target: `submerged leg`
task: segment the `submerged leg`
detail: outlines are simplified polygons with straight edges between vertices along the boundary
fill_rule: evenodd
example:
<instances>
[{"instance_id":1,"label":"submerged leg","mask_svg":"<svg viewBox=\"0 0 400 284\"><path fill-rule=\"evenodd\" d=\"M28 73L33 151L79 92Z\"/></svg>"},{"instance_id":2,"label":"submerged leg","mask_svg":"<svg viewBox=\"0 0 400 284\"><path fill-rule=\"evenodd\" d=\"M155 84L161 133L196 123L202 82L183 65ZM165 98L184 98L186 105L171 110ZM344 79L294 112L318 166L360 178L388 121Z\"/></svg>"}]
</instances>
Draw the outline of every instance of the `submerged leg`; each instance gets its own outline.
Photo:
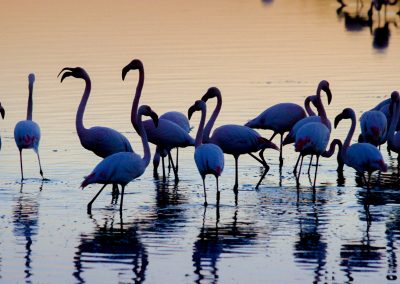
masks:
<instances>
[{"instance_id":1,"label":"submerged leg","mask_svg":"<svg viewBox=\"0 0 400 284\"><path fill-rule=\"evenodd\" d=\"M236 193L238 189L238 156L234 156L235 162L235 183L233 189Z\"/></svg>"},{"instance_id":2,"label":"submerged leg","mask_svg":"<svg viewBox=\"0 0 400 284\"><path fill-rule=\"evenodd\" d=\"M297 178L297 169L301 156L300 152L294 168L293 171L294 174Z\"/></svg>"},{"instance_id":3,"label":"submerged leg","mask_svg":"<svg viewBox=\"0 0 400 284\"><path fill-rule=\"evenodd\" d=\"M112 196L118 195L119 193L118 185L116 184L112 184Z\"/></svg>"},{"instance_id":4,"label":"submerged leg","mask_svg":"<svg viewBox=\"0 0 400 284\"><path fill-rule=\"evenodd\" d=\"M310 175L310 171L313 159L313 156L315 155L311 155L309 164L307 173Z\"/></svg>"},{"instance_id":5,"label":"submerged leg","mask_svg":"<svg viewBox=\"0 0 400 284\"><path fill-rule=\"evenodd\" d=\"M40 174L41 176L43 180L44 178L42 169L41 164L39 153L38 151L36 152L38 159L39 166L40 172Z\"/></svg>"},{"instance_id":6,"label":"submerged leg","mask_svg":"<svg viewBox=\"0 0 400 284\"><path fill-rule=\"evenodd\" d=\"M21 181L25 180L24 179L23 170L22 155L22 149L19 150L20 156L20 162L21 176Z\"/></svg>"},{"instance_id":7,"label":"submerged leg","mask_svg":"<svg viewBox=\"0 0 400 284\"><path fill-rule=\"evenodd\" d=\"M123 201L124 193L125 185L121 185L121 195L120 210L120 215L122 215Z\"/></svg>"},{"instance_id":8,"label":"submerged leg","mask_svg":"<svg viewBox=\"0 0 400 284\"><path fill-rule=\"evenodd\" d=\"M165 161L164 157L162 157L162 161L163 175L163 182L167 181L166 180L165 165Z\"/></svg>"},{"instance_id":9,"label":"submerged leg","mask_svg":"<svg viewBox=\"0 0 400 284\"><path fill-rule=\"evenodd\" d=\"M202 177L203 183L204 196L205 200L204 202L204 206L207 206L208 205L207 200L206 190L205 183L205 177L206 176Z\"/></svg>"},{"instance_id":10,"label":"submerged leg","mask_svg":"<svg viewBox=\"0 0 400 284\"><path fill-rule=\"evenodd\" d=\"M104 184L99 191L89 203L88 202L87 209L87 213L90 214L91 214L91 210L93 202L94 202L103 190L105 188L106 184Z\"/></svg>"},{"instance_id":11,"label":"submerged leg","mask_svg":"<svg viewBox=\"0 0 400 284\"><path fill-rule=\"evenodd\" d=\"M220 196L219 185L218 176L216 176L216 184L217 188L216 197L217 207L219 207L220 200Z\"/></svg>"},{"instance_id":12,"label":"submerged leg","mask_svg":"<svg viewBox=\"0 0 400 284\"><path fill-rule=\"evenodd\" d=\"M313 190L315 194L315 187L317 174L318 168L319 159L319 155L317 155L316 167L315 172L313 186Z\"/></svg>"},{"instance_id":13,"label":"submerged leg","mask_svg":"<svg viewBox=\"0 0 400 284\"><path fill-rule=\"evenodd\" d=\"M168 152L168 156L171 163L172 168L174 173L175 178L175 182L178 182L179 180L178 173L175 167L171 154L171 152Z\"/></svg>"},{"instance_id":14,"label":"submerged leg","mask_svg":"<svg viewBox=\"0 0 400 284\"><path fill-rule=\"evenodd\" d=\"M264 178L268 172L270 168L266 162L264 156L263 156L265 149L262 149L259 154L260 157L263 163L263 165L265 169L263 174L262 175L255 188L258 189L259 186Z\"/></svg>"}]
</instances>

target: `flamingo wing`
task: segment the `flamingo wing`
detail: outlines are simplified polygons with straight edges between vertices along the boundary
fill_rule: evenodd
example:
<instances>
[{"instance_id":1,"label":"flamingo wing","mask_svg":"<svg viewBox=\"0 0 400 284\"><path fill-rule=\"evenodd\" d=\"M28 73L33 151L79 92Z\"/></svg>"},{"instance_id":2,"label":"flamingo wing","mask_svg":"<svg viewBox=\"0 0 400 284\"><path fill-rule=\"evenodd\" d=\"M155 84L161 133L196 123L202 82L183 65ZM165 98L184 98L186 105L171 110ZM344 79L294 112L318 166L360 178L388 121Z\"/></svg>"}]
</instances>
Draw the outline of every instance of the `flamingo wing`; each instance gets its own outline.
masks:
<instances>
[{"instance_id":1,"label":"flamingo wing","mask_svg":"<svg viewBox=\"0 0 400 284\"><path fill-rule=\"evenodd\" d=\"M200 174L204 176L208 174L212 174L216 176L220 176L224 168L224 159L223 152L220 147L214 144L203 144L196 148L194 156L196 164Z\"/></svg>"}]
</instances>

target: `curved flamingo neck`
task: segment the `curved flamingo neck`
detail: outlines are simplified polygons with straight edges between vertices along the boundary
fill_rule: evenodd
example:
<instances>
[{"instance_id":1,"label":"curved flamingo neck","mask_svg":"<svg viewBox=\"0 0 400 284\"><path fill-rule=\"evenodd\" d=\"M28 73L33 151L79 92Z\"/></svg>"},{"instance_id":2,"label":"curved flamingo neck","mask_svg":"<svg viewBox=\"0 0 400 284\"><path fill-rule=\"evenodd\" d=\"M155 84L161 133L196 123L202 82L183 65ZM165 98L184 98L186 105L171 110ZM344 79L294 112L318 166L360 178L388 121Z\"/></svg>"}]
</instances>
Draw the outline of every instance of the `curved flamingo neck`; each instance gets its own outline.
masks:
<instances>
[{"instance_id":1,"label":"curved flamingo neck","mask_svg":"<svg viewBox=\"0 0 400 284\"><path fill-rule=\"evenodd\" d=\"M347 150L350 144L352 138L354 134L356 126L356 119L354 111L353 111L350 118L351 120L351 126L348 133L346 138L343 144L342 151L342 158L344 161L347 153Z\"/></svg>"},{"instance_id":2,"label":"curved flamingo neck","mask_svg":"<svg viewBox=\"0 0 400 284\"><path fill-rule=\"evenodd\" d=\"M144 153L142 160L146 166L150 163L151 154L150 151L150 147L148 141L147 135L143 125L142 118L142 113L141 111L138 115L137 120L137 124L138 132L141 137Z\"/></svg>"},{"instance_id":3,"label":"curved flamingo neck","mask_svg":"<svg viewBox=\"0 0 400 284\"><path fill-rule=\"evenodd\" d=\"M395 102L394 105L393 110L393 114L391 120L390 126L388 132L388 138L387 140L389 147L392 147L396 128L400 115L400 113L399 102Z\"/></svg>"},{"instance_id":4,"label":"curved flamingo neck","mask_svg":"<svg viewBox=\"0 0 400 284\"><path fill-rule=\"evenodd\" d=\"M131 114L131 122L136 130L138 130L138 125L137 121L138 117L138 108L139 102L143 87L144 83L144 69L143 67L139 69L139 78L134 98L132 105Z\"/></svg>"},{"instance_id":5,"label":"curved flamingo neck","mask_svg":"<svg viewBox=\"0 0 400 284\"><path fill-rule=\"evenodd\" d=\"M29 82L29 87L28 85L29 91L28 103L27 112L27 120L32 120L33 104L33 82Z\"/></svg>"},{"instance_id":6,"label":"curved flamingo neck","mask_svg":"<svg viewBox=\"0 0 400 284\"><path fill-rule=\"evenodd\" d=\"M78 108L76 116L76 127L78 135L81 136L82 133L86 131L86 129L83 124L83 117L85 110L86 105L91 91L91 82L90 78L87 75L82 78L85 82L85 89Z\"/></svg>"},{"instance_id":7,"label":"curved flamingo neck","mask_svg":"<svg viewBox=\"0 0 400 284\"><path fill-rule=\"evenodd\" d=\"M317 94L317 98L316 105L318 112L318 114L321 118L321 122L325 125L330 129L330 124L323 104L322 101L320 93L321 93L321 90L318 86Z\"/></svg>"},{"instance_id":8,"label":"curved flamingo neck","mask_svg":"<svg viewBox=\"0 0 400 284\"><path fill-rule=\"evenodd\" d=\"M305 100L304 104L305 108L306 111L309 116L316 116L316 114L312 109L310 105L311 101L313 96L308 96Z\"/></svg>"},{"instance_id":9,"label":"curved flamingo neck","mask_svg":"<svg viewBox=\"0 0 400 284\"><path fill-rule=\"evenodd\" d=\"M196 135L195 144L195 148L196 148L202 144L203 137L203 133L205 121L206 115L206 105L204 104L201 108L201 117L198 130Z\"/></svg>"},{"instance_id":10,"label":"curved flamingo neck","mask_svg":"<svg viewBox=\"0 0 400 284\"><path fill-rule=\"evenodd\" d=\"M218 116L222 106L222 99L221 94L217 94L217 104L211 116L204 129L203 136L203 141L204 143L208 143L210 139L210 135L212 127L213 127L216 120Z\"/></svg>"},{"instance_id":11,"label":"curved flamingo neck","mask_svg":"<svg viewBox=\"0 0 400 284\"><path fill-rule=\"evenodd\" d=\"M339 139L335 139L331 142L330 147L328 151L325 151L324 156L325 157L329 158L330 157L334 154L335 150L335 147L338 146L339 154L342 148L342 143Z\"/></svg>"}]
</instances>

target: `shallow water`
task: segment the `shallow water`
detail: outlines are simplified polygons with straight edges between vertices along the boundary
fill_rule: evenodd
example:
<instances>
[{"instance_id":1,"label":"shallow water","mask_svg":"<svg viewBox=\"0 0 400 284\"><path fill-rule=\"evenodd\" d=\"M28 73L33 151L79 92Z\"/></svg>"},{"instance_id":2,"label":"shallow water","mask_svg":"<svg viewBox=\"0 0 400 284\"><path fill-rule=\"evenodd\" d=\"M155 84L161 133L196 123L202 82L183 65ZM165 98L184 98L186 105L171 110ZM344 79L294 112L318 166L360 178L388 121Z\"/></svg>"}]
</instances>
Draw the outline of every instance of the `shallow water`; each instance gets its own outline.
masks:
<instances>
[{"instance_id":1,"label":"shallow water","mask_svg":"<svg viewBox=\"0 0 400 284\"><path fill-rule=\"evenodd\" d=\"M75 128L75 112L84 88L83 81L68 77L61 85L56 75L65 66L83 66L92 78L92 92L84 118L86 127L97 125L108 126L127 134L136 152L141 153L140 141L129 122L131 102L138 76L130 74L125 82L121 80L121 69L134 58L140 58L145 65L146 78L141 103L150 105L159 114L172 109L183 112L212 85L219 86L223 96L223 107L215 126L231 123L241 124L275 103L290 101L301 104L306 96L314 93L318 82L323 79L329 80L333 94L333 103L325 108L331 120L345 107L353 107L358 115L389 96L392 90L399 89L400 31L392 22L399 24L398 7L389 7L387 14L389 37L382 16L379 31L378 15L374 16L372 31L364 24L369 2L359 12L355 0L341 11L336 1L300 1L286 0L264 1L120 1L116 4L94 1L69 1L61 3L47 0L21 4L8 1L0 19L3 40L0 49L1 66L0 99L6 110L6 119L0 122L2 139L0 171L0 282L135 283L305 283L316 282L341 283L348 282L379 283L397 279L400 217L397 160L395 156L389 157L385 145L381 150L390 167L389 172L372 178L374 186L369 195L352 169L345 168L344 177L337 177L335 159L321 159L315 196L306 173L301 176L301 186L298 192L292 170L296 158L292 145L284 148L284 165L280 174L277 151L266 151L271 169L258 190L253 189L261 173L260 167L249 157L241 157L239 167L239 199L236 207L232 190L234 179L233 157L225 156L226 167L220 181L222 193L218 219L215 204L215 180L207 177L209 207L203 207L202 182L193 160L193 147L180 151L180 181L176 186L171 173L166 183L153 179L151 165L144 175L127 186L122 220L118 201L112 200L110 190L95 201L91 216L86 213L86 205L98 189L96 185L82 191L78 188L82 180L101 159L81 147ZM34 88L34 120L40 124L42 132L40 151L44 172L49 181L40 181L34 151L24 151L25 182L20 184L18 151L14 143L13 129L17 121L25 118L27 95L27 74L34 71L37 79ZM343 121L330 137L342 138L347 134L349 123ZM191 123L196 127L200 118L196 114ZM266 138L272 134L268 131L260 131ZM212 109L216 102L210 101L208 109Z\"/></svg>"}]
</instances>

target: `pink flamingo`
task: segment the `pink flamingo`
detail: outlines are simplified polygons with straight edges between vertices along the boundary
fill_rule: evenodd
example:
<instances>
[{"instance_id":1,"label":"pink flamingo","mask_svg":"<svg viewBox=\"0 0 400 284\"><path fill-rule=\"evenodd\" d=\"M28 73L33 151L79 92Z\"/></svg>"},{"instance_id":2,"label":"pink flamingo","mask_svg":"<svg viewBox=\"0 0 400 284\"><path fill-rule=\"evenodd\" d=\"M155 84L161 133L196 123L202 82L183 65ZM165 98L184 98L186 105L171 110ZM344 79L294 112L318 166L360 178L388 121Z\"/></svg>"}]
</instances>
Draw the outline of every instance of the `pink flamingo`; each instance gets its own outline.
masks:
<instances>
[{"instance_id":1,"label":"pink flamingo","mask_svg":"<svg viewBox=\"0 0 400 284\"><path fill-rule=\"evenodd\" d=\"M222 98L220 90L215 87L210 87L202 99L205 103L207 100L216 97L217 99L217 104L208 122L204 129L203 136L203 143L212 143L218 145L224 153L233 155L235 162L235 184L233 189L235 193L237 204L238 174L238 157L243 154L248 154L262 164L265 168L265 170L256 186L257 189L261 182L269 170L269 167L266 162L263 155L266 148L272 148L278 150L277 146L275 144L264 138L254 130L246 126L229 124L221 126L215 129L211 138L210 133L222 106ZM251 153L259 151L259 159Z\"/></svg>"},{"instance_id":2,"label":"pink flamingo","mask_svg":"<svg viewBox=\"0 0 400 284\"><path fill-rule=\"evenodd\" d=\"M14 129L14 138L20 154L21 182L24 178L23 172L22 153L22 149L33 149L38 157L38 161L40 170L40 174L44 180L44 178L40 160L39 151L39 145L41 136L40 127L36 122L32 121L33 101L32 94L33 96L33 85L35 80L35 76L32 72L28 77L29 83L29 93L27 115L27 119L17 123Z\"/></svg>"},{"instance_id":3,"label":"pink flamingo","mask_svg":"<svg viewBox=\"0 0 400 284\"><path fill-rule=\"evenodd\" d=\"M280 103L270 107L263 112L255 118L244 125L253 128L268 129L274 132L270 140L272 140L279 133L281 137L280 142L280 166L282 166L283 162L282 154L283 134L291 130L294 125L300 120L306 117L306 113L302 107L296 104L292 103ZM329 97L331 96L329 87L329 83L325 80L322 80L318 86L317 90L317 94L319 94L321 90L325 91Z\"/></svg>"},{"instance_id":4,"label":"pink flamingo","mask_svg":"<svg viewBox=\"0 0 400 284\"><path fill-rule=\"evenodd\" d=\"M361 133L360 135L359 142L366 142L371 144L375 146L379 146L386 142L387 128L387 119L383 112L375 110L371 110L363 113L360 118Z\"/></svg>"},{"instance_id":5,"label":"pink flamingo","mask_svg":"<svg viewBox=\"0 0 400 284\"><path fill-rule=\"evenodd\" d=\"M194 105L190 107L188 111L189 120L195 111L201 111L201 118L198 129L195 142L195 152L194 156L197 168L202 178L203 182L204 196L205 200L204 205L207 206L207 202L205 182L205 178L207 174L211 174L215 176L216 180L217 190L217 194L216 198L217 202L217 206L219 205L220 195L218 184L218 179L222 172L224 167L224 159L223 152L220 147L215 144L210 143L208 144L202 144L203 136L203 131L205 122L206 114L206 105L205 101L197 100Z\"/></svg>"},{"instance_id":6,"label":"pink flamingo","mask_svg":"<svg viewBox=\"0 0 400 284\"><path fill-rule=\"evenodd\" d=\"M173 163L170 152L172 148L194 146L194 140L188 133L175 123L166 119L160 119L158 123L158 127L156 127L152 120L147 120L143 122L149 142L156 145L161 153L167 153L171 161L175 177L175 182L179 181L178 174L174 164ZM140 63L139 74L139 83L136 91L133 108L138 105L141 94L142 88L138 86L143 86L144 78L144 71L143 64L138 60L136 59L123 68L122 73L122 79L124 80L127 73L135 67L137 63ZM131 113L131 120L133 121L135 129L138 130L138 126L135 122L137 117L137 113L133 111ZM165 173L164 178L165 180Z\"/></svg>"},{"instance_id":7,"label":"pink flamingo","mask_svg":"<svg viewBox=\"0 0 400 284\"><path fill-rule=\"evenodd\" d=\"M59 77L62 73L61 82L66 78L71 76L77 78L85 80L85 89L78 108L76 116L76 129L82 146L86 149L92 152L101 158L105 158L113 154L120 152L134 152L129 141L124 135L117 131L108 127L96 126L86 129L83 123L83 117L86 105L90 95L91 89L91 81L89 76L83 68L79 67L74 68L68 67L64 67L58 75ZM117 193L118 189L117 185L113 185L113 193ZM136 111L133 107L131 111Z\"/></svg>"},{"instance_id":8,"label":"pink flamingo","mask_svg":"<svg viewBox=\"0 0 400 284\"><path fill-rule=\"evenodd\" d=\"M3 120L5 116L5 110L1 104L0 102L0 113ZM0 150L1 148L1 144L2 146L1 140L1 136L0 139Z\"/></svg>"},{"instance_id":9,"label":"pink flamingo","mask_svg":"<svg viewBox=\"0 0 400 284\"><path fill-rule=\"evenodd\" d=\"M342 113L336 116L334 124L335 129L339 123L343 119L351 119L351 126L343 145L341 153L342 159L346 165L355 169L359 173L363 176L364 181L367 185L368 189L369 188L371 173L377 170L385 172L387 170L387 166L383 159L382 155L378 149L372 145L368 143L356 143L350 146L350 142L353 136L356 126L356 117L354 112L351 108L347 108L342 111ZM365 180L364 172L368 172L368 181Z\"/></svg>"},{"instance_id":10,"label":"pink flamingo","mask_svg":"<svg viewBox=\"0 0 400 284\"><path fill-rule=\"evenodd\" d=\"M392 117L393 119L391 120L387 136L388 149L397 153L398 153L398 166L399 168L400 160L400 132L398 131L396 132L397 121L399 120L400 116L399 94L397 91L393 91L391 95L392 105Z\"/></svg>"},{"instance_id":11,"label":"pink flamingo","mask_svg":"<svg viewBox=\"0 0 400 284\"><path fill-rule=\"evenodd\" d=\"M88 204L86 209L89 215L91 212L91 208L93 203L107 184L119 184L121 187L121 192L120 213L122 213L124 190L126 185L134 179L142 175L149 163L151 155L146 133L143 126L142 119L142 115L150 116L156 126L158 122L158 117L156 113L152 111L150 107L146 105L144 105L139 108L138 113L137 120L131 122L136 124L138 129L138 134L141 136L144 152L143 158L133 152L121 152L113 154L102 160L84 180L80 186L84 189L87 185L95 183L103 184L100 190Z\"/></svg>"}]
</instances>

